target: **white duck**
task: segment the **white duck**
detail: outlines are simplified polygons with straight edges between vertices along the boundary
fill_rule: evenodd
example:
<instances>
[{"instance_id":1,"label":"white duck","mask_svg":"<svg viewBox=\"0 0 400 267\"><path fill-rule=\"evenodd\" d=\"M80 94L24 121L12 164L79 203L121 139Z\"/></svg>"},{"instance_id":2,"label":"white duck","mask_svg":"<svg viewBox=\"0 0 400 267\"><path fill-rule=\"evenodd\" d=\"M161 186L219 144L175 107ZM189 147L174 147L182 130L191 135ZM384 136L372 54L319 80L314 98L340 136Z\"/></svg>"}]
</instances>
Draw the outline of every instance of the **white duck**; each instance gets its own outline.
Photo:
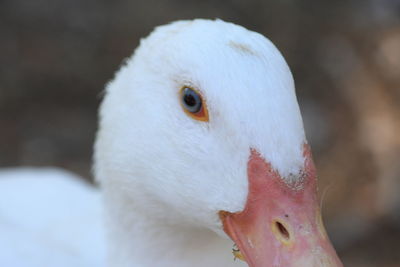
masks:
<instances>
[{"instance_id":1,"label":"white duck","mask_svg":"<svg viewBox=\"0 0 400 267\"><path fill-rule=\"evenodd\" d=\"M140 46L107 87L106 94L100 110L100 124L96 142L94 172L101 185L105 204L108 251L108 265L121 267L246 266L243 262L233 261L232 246L236 242L235 256L245 260L250 267L288 266L342 266L326 235L321 221L316 192L315 172L310 152L305 139L301 117L295 95L293 79L285 60L271 42L261 35L220 20L195 20L178 22L159 27L148 37L141 41ZM74 236L76 242L80 243L80 236ZM91 221L100 219L94 214ZM60 194L69 194L60 190Z\"/></svg>"}]
</instances>

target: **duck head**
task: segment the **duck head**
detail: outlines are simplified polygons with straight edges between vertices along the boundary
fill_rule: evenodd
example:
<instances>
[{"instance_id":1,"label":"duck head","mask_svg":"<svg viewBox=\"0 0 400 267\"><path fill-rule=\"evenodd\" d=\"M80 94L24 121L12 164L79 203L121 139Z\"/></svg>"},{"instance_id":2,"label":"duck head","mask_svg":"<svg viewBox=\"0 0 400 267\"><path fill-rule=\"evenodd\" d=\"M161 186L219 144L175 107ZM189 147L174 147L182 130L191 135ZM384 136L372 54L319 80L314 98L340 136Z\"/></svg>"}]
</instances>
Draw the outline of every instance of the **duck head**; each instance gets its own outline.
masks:
<instances>
[{"instance_id":1,"label":"duck head","mask_svg":"<svg viewBox=\"0 0 400 267\"><path fill-rule=\"evenodd\" d=\"M288 266L342 266L333 249L322 225L316 190L316 175L310 150L305 138L302 120L296 98L292 75L283 57L271 42L261 35L239 26L221 21L195 20L178 22L159 27L148 37L142 40L133 57L127 60L107 89L100 113L100 125L95 150L95 174L104 187L121 188L121 193L131 199L137 212L166 224L184 224L207 228L224 237L229 237L237 245L236 256L243 259L250 267Z\"/></svg>"}]
</instances>

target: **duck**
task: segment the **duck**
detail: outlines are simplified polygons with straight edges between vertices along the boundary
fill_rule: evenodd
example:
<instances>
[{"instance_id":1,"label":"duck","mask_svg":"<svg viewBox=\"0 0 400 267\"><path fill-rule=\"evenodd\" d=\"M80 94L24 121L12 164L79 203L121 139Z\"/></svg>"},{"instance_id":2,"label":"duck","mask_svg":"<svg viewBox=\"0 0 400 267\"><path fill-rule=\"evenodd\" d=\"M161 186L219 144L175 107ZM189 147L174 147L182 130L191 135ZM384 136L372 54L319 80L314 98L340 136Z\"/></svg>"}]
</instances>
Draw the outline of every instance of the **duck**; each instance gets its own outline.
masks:
<instances>
[{"instance_id":1,"label":"duck","mask_svg":"<svg viewBox=\"0 0 400 267\"><path fill-rule=\"evenodd\" d=\"M69 235L68 242L85 243L80 248L98 259L89 266L139 267L162 267L239 266L260 267L343 266L335 251L323 226L317 193L316 172L310 149L306 139L292 75L286 62L276 47L265 36L234 24L220 20L195 19L174 22L158 27L147 37L142 40L132 56L126 60L111 82L107 84L99 111L99 124L94 147L93 172L101 190L95 190L75 179L64 177L62 181L75 184L50 189L57 179L48 179L41 185L57 195L72 198L76 204L71 212L71 220L85 226L83 230ZM13 194L27 200L33 189L42 190L40 185L13 189ZM68 204L53 200L53 204L44 212L66 208ZM25 209L28 218L36 216L34 211ZM77 227L70 222L59 227ZM28 184L44 178L30 178ZM2 179L0 173L0 181L14 181L19 179Z\"/></svg>"}]
</instances>

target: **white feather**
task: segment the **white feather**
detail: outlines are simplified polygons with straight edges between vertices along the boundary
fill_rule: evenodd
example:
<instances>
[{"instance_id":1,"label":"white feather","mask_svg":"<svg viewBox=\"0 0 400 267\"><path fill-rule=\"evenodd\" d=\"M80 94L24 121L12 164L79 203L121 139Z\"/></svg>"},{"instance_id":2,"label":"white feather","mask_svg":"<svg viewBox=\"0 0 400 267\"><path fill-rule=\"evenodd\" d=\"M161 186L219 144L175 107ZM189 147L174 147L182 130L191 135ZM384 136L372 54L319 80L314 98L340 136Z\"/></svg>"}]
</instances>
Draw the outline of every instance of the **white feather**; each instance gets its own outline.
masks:
<instances>
[{"instance_id":1,"label":"white feather","mask_svg":"<svg viewBox=\"0 0 400 267\"><path fill-rule=\"evenodd\" d=\"M54 168L21 168L17 169L4 169L0 171L0 266L25 267L36 267L105 266L105 245L103 229L103 223L100 194L88 184L83 183L81 178L63 170Z\"/></svg>"}]
</instances>

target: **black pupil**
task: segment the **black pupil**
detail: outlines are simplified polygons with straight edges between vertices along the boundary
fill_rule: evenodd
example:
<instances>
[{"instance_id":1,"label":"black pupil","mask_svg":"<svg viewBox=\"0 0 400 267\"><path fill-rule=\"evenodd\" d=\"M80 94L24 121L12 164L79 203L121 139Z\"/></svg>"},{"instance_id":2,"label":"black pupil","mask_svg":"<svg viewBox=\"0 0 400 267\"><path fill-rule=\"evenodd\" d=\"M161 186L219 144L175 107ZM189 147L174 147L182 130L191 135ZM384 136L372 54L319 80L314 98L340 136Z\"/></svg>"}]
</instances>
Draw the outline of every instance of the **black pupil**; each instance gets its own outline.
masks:
<instances>
[{"instance_id":1,"label":"black pupil","mask_svg":"<svg viewBox=\"0 0 400 267\"><path fill-rule=\"evenodd\" d=\"M193 90L189 88L185 88L183 91L183 102L185 107L189 112L194 113L199 112L201 108L201 104L202 105L200 96Z\"/></svg>"},{"instance_id":2,"label":"black pupil","mask_svg":"<svg viewBox=\"0 0 400 267\"><path fill-rule=\"evenodd\" d=\"M195 97L194 96L190 94L186 94L184 97L184 100L186 104L187 105L191 107L195 106L197 102L196 101Z\"/></svg>"}]
</instances>

